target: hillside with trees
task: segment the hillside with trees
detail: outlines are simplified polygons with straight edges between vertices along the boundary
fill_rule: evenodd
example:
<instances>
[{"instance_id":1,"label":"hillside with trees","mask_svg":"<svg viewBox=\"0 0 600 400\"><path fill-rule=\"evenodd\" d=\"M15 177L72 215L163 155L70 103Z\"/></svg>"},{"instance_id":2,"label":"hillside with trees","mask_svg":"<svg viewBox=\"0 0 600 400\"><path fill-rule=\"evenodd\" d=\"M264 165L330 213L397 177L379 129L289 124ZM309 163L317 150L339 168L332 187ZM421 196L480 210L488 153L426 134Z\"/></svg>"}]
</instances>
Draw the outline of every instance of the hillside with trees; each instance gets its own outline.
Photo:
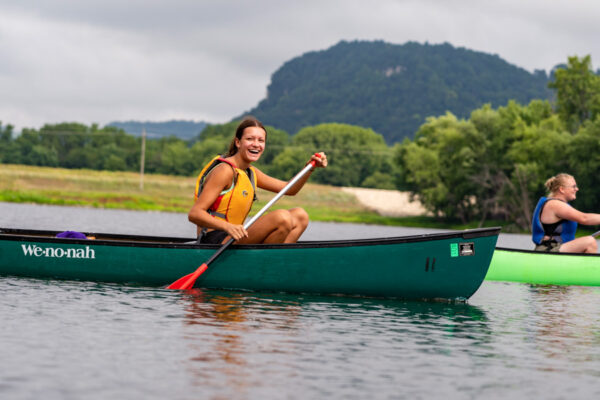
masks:
<instances>
[{"instance_id":1,"label":"hillside with trees","mask_svg":"<svg viewBox=\"0 0 600 400\"><path fill-rule=\"evenodd\" d=\"M295 135L303 127L332 122L349 124L369 128L383 135L388 145L412 136L429 116L443 115L448 111L460 118L468 117L471 111L486 104L496 107L507 104L510 99L525 105L534 99L549 99L553 93L547 88L548 77L543 70L532 73L510 64L497 56L444 44L434 45L411 42L401 45L390 44L382 41L343 41L326 50L310 52L288 61L272 75L266 98L255 107L247 112L269 124Z\"/></svg>"}]
</instances>

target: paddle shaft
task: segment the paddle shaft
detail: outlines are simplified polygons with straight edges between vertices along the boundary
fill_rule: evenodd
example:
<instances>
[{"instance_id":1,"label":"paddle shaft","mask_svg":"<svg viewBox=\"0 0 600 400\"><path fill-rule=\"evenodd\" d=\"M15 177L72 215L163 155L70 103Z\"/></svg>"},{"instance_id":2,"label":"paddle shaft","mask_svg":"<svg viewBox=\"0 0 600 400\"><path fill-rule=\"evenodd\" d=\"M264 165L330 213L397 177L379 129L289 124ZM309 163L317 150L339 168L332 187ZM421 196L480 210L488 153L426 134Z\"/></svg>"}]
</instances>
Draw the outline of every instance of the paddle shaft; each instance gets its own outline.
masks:
<instances>
[{"instance_id":1,"label":"paddle shaft","mask_svg":"<svg viewBox=\"0 0 600 400\"><path fill-rule=\"evenodd\" d=\"M189 289L193 287L196 280L208 267L208 265L218 258L236 239L231 238L223 245L203 264L194 272L179 279L167 287L169 289ZM311 161L295 176L286 184L286 186L244 225L244 229L248 229L261 216L294 185L305 175L315 167L317 162Z\"/></svg>"}]
</instances>

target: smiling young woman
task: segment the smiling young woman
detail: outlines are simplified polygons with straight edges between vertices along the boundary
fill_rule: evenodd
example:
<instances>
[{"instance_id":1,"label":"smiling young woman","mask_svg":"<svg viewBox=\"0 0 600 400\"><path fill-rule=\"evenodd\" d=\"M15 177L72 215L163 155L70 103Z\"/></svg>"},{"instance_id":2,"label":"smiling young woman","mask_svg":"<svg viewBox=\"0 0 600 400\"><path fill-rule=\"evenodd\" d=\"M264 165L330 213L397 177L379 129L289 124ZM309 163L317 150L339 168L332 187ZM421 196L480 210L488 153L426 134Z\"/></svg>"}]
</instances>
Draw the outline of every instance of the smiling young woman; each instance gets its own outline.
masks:
<instances>
[{"instance_id":1,"label":"smiling young woman","mask_svg":"<svg viewBox=\"0 0 600 400\"><path fill-rule=\"evenodd\" d=\"M198 177L195 194L196 200L188 215L189 221L198 225L199 243L225 243L230 237L235 239L237 244L270 243L295 243L308 226L309 216L303 208L293 208L289 210L276 210L262 216L247 230L243 228L243 224L253 204L256 187L278 193L288 183L265 174L250 164L259 160L265 149L267 133L261 122L252 117L247 117L239 125L226 155L216 157L204 166ZM303 186L311 174L307 174L288 190L287 195L295 195ZM327 159L324 153L312 156L308 162L315 161L315 167L327 167Z\"/></svg>"},{"instance_id":2,"label":"smiling young woman","mask_svg":"<svg viewBox=\"0 0 600 400\"><path fill-rule=\"evenodd\" d=\"M600 214L580 212L567 203L576 199L576 195L579 189L573 176L562 173L547 180L545 185L549 193L548 197L541 197L534 211L532 223L532 238L535 244L535 251L556 252L591 253L597 253L597 243L594 237L586 236L575 239L577 224L590 225L600 225Z\"/></svg>"}]
</instances>

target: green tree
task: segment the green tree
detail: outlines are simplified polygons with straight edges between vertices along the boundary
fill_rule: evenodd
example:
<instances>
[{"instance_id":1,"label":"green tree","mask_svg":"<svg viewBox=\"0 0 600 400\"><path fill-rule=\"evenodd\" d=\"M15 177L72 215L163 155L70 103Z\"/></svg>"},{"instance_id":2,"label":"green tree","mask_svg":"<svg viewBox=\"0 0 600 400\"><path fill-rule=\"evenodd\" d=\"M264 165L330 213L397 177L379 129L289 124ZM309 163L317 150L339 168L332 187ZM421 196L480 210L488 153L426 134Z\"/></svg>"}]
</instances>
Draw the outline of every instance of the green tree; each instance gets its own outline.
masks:
<instances>
[{"instance_id":1,"label":"green tree","mask_svg":"<svg viewBox=\"0 0 600 400\"><path fill-rule=\"evenodd\" d=\"M310 154L303 148L294 146L290 146L285 149L276 156L270 167L271 175L283 180L288 180L294 176L303 167L310 157Z\"/></svg>"},{"instance_id":2,"label":"green tree","mask_svg":"<svg viewBox=\"0 0 600 400\"><path fill-rule=\"evenodd\" d=\"M395 148L395 159L403 172L402 177L406 185L424 204L429 210L440 216L459 219L465 222L478 218L481 224L488 218L503 219L511 222L520 229L528 228L537 197L543 194L543 182L550 176L562 171L570 171L567 157L572 138L557 115L552 114L550 106L546 101L533 101L526 107L513 102L495 110L486 105L472 112L470 120L459 120L451 114L436 118L431 118L421 127L413 141L407 140Z\"/></svg>"},{"instance_id":3,"label":"green tree","mask_svg":"<svg viewBox=\"0 0 600 400\"><path fill-rule=\"evenodd\" d=\"M536 172L539 171L537 164L533 165L528 160L526 150L520 162L510 157L518 153L511 149L525 139L525 131L528 126L538 126L542 120L553 114L550 105L547 101L534 100L526 108L511 100L505 107L500 107L494 111L488 104L472 112L470 120L479 132L483 135L485 143L485 156L481 161L480 168L471 178L477 185L476 199L479 207L478 216L481 224L489 217L511 221L521 228L528 226L532 210L539 177Z\"/></svg>"},{"instance_id":4,"label":"green tree","mask_svg":"<svg viewBox=\"0 0 600 400\"><path fill-rule=\"evenodd\" d=\"M567 68L560 68L555 71L555 80L549 83L549 87L556 90L557 100L557 111L560 116L566 123L572 133L575 133L580 126L587 120L593 120L600 110L600 77L596 75L592 69L591 61L591 57L588 55L580 59L576 56L568 58L568 64Z\"/></svg>"},{"instance_id":5,"label":"green tree","mask_svg":"<svg viewBox=\"0 0 600 400\"><path fill-rule=\"evenodd\" d=\"M23 129L20 135L14 139L15 151L13 158L13 162L19 164L17 163L31 164L31 159L29 155L32 153L34 146L39 145L43 145L39 134L36 130Z\"/></svg>"},{"instance_id":6,"label":"green tree","mask_svg":"<svg viewBox=\"0 0 600 400\"><path fill-rule=\"evenodd\" d=\"M586 123L573 137L569 146L562 149L561 156L567 155L568 161L571 168L566 172L571 172L575 177L581 190L577 193L577 207L585 211L592 212L598 212L600 209L600 186L598 176L598 171L600 171L600 119L596 119L595 121Z\"/></svg>"},{"instance_id":7,"label":"green tree","mask_svg":"<svg viewBox=\"0 0 600 400\"><path fill-rule=\"evenodd\" d=\"M15 148L13 141L12 135L13 131L13 126L9 124L4 127L3 128L2 123L0 120L0 163L10 163L14 156L14 152Z\"/></svg>"},{"instance_id":8,"label":"green tree","mask_svg":"<svg viewBox=\"0 0 600 400\"><path fill-rule=\"evenodd\" d=\"M391 150L385 143L383 137L370 129L345 124L329 123L301 129L293 138L292 142L295 147L303 150L304 160L308 160L313 152L323 151L327 154L329 165L327 169L314 174L317 182L339 186L359 186L368 177L378 171L383 172L388 172L387 167L392 156Z\"/></svg>"},{"instance_id":9,"label":"green tree","mask_svg":"<svg viewBox=\"0 0 600 400\"><path fill-rule=\"evenodd\" d=\"M265 166L270 165L273 161L281 152L285 150L288 145L290 145L291 141L290 135L286 132L280 129L275 128L267 125L265 128L267 131L267 139L266 143L265 150L259 161L259 166Z\"/></svg>"},{"instance_id":10,"label":"green tree","mask_svg":"<svg viewBox=\"0 0 600 400\"><path fill-rule=\"evenodd\" d=\"M52 147L47 147L43 145L37 144L32 146L31 150L25 157L26 162L30 165L45 166L51 166L53 167L58 166L58 152Z\"/></svg>"},{"instance_id":11,"label":"green tree","mask_svg":"<svg viewBox=\"0 0 600 400\"><path fill-rule=\"evenodd\" d=\"M182 140L173 136L167 137L161 137L160 139L150 140L146 140L146 166L145 171L149 173L165 173L165 168L163 168L163 161L162 156L164 151L166 147L172 144L182 142Z\"/></svg>"},{"instance_id":12,"label":"green tree","mask_svg":"<svg viewBox=\"0 0 600 400\"><path fill-rule=\"evenodd\" d=\"M183 175L191 175L195 169L195 165L192 158L192 154L189 147L186 146L185 142L181 141L177 141L166 146L163 151L162 156L162 164L159 172L166 174Z\"/></svg>"},{"instance_id":13,"label":"green tree","mask_svg":"<svg viewBox=\"0 0 600 400\"><path fill-rule=\"evenodd\" d=\"M228 146L228 142L222 138L218 137L210 137L201 141L195 142L190 149L191 155L191 159L194 165L194 174L197 175L206 164L214 157L226 153Z\"/></svg>"},{"instance_id":14,"label":"green tree","mask_svg":"<svg viewBox=\"0 0 600 400\"><path fill-rule=\"evenodd\" d=\"M396 189L395 180L393 174L376 171L375 173L368 177L363 181L361 186L363 187L379 189L392 190Z\"/></svg>"},{"instance_id":15,"label":"green tree","mask_svg":"<svg viewBox=\"0 0 600 400\"><path fill-rule=\"evenodd\" d=\"M121 148L115 143L109 143L102 146L95 150L97 157L93 158L99 163L92 166L94 169L107 170L126 170L127 168L125 160L126 156L126 149Z\"/></svg>"},{"instance_id":16,"label":"green tree","mask_svg":"<svg viewBox=\"0 0 600 400\"><path fill-rule=\"evenodd\" d=\"M87 133L91 130L86 125L75 123L60 123L51 125L49 124L44 125L38 132L40 143L49 148L54 148L57 153L59 165L64 165L63 162L67 155L72 149L84 147L88 141Z\"/></svg>"},{"instance_id":17,"label":"green tree","mask_svg":"<svg viewBox=\"0 0 600 400\"><path fill-rule=\"evenodd\" d=\"M479 204L476 199L478 189L476 183L471 177L477 174L485 154L485 145L483 137L470 121L458 120L454 115L447 113L446 115L436 118L431 117L418 131L414 141L405 141L399 148L402 167L406 172L406 179L425 206L436 215L458 218L465 223L477 215Z\"/></svg>"},{"instance_id":18,"label":"green tree","mask_svg":"<svg viewBox=\"0 0 600 400\"><path fill-rule=\"evenodd\" d=\"M513 168L504 185L498 195L501 197L501 203L504 207L504 214L510 218L518 227L527 228L530 224L533 210L539 196L544 194L543 182L551 176L561 172L570 170L567 160L567 152L573 137L565 130L564 126L555 115L537 124L520 126L521 139L513 143L506 157L513 163Z\"/></svg>"},{"instance_id":19,"label":"green tree","mask_svg":"<svg viewBox=\"0 0 600 400\"><path fill-rule=\"evenodd\" d=\"M3 127L2 121L0 121L0 142L3 143L7 143L11 141L12 141L12 135L14 127L10 124Z\"/></svg>"},{"instance_id":20,"label":"green tree","mask_svg":"<svg viewBox=\"0 0 600 400\"><path fill-rule=\"evenodd\" d=\"M102 160L100 159L99 154L95 151L88 147L80 147L71 149L65 157L63 161L63 166L67 168L77 168L81 169L85 168L92 169L100 169L102 164Z\"/></svg>"}]
</instances>

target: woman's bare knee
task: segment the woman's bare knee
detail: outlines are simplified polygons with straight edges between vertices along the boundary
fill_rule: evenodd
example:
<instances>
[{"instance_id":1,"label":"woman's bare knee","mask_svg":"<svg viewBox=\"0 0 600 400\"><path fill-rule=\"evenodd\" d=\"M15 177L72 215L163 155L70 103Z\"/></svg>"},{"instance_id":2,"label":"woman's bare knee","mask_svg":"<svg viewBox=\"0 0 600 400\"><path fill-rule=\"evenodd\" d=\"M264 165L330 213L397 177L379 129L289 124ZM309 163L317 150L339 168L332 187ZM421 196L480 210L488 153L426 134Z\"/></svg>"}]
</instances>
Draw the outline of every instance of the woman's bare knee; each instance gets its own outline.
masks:
<instances>
[{"instance_id":1,"label":"woman's bare knee","mask_svg":"<svg viewBox=\"0 0 600 400\"><path fill-rule=\"evenodd\" d=\"M294 227L301 227L306 228L308 224L309 220L309 216L308 213L302 208L299 207L289 210L293 218L294 222Z\"/></svg>"},{"instance_id":2,"label":"woman's bare knee","mask_svg":"<svg viewBox=\"0 0 600 400\"><path fill-rule=\"evenodd\" d=\"M597 243L594 237L590 236L584 236L586 237L581 237L563 244L560 249L560 252L589 253L596 253L598 248Z\"/></svg>"},{"instance_id":3,"label":"woman's bare knee","mask_svg":"<svg viewBox=\"0 0 600 400\"><path fill-rule=\"evenodd\" d=\"M595 238L591 236L587 236L589 237L586 237L587 241L587 247L586 252L591 253L596 253L598 248L597 242Z\"/></svg>"},{"instance_id":4,"label":"woman's bare knee","mask_svg":"<svg viewBox=\"0 0 600 400\"><path fill-rule=\"evenodd\" d=\"M293 217L289 211L281 209L282 210L276 210L272 212L272 217L276 228L289 231L293 229L294 224L293 223Z\"/></svg>"}]
</instances>

